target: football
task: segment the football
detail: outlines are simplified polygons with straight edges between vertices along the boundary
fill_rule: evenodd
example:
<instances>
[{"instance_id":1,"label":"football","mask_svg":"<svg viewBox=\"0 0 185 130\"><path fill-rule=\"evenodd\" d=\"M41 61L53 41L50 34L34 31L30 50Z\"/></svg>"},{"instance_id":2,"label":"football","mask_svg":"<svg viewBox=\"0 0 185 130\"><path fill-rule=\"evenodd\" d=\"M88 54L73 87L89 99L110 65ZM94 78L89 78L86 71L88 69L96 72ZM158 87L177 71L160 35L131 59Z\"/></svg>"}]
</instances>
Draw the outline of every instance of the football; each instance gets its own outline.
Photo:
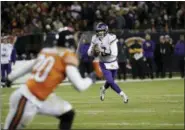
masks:
<instances>
[{"instance_id":1,"label":"football","mask_svg":"<svg viewBox=\"0 0 185 130\"><path fill-rule=\"evenodd\" d=\"M94 56L97 57L100 53L100 47L96 44L95 46L94 44L94 50L93 48Z\"/></svg>"}]
</instances>

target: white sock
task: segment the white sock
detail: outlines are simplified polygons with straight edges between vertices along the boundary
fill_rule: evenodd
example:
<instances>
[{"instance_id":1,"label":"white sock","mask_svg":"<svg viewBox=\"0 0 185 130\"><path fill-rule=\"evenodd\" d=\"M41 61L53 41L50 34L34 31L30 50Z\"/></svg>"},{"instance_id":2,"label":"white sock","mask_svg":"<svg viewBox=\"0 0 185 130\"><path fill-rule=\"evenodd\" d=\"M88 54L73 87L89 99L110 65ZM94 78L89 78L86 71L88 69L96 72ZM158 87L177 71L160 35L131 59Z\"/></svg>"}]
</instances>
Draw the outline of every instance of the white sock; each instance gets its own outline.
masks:
<instances>
[{"instance_id":1,"label":"white sock","mask_svg":"<svg viewBox=\"0 0 185 130\"><path fill-rule=\"evenodd\" d=\"M104 94L106 90L104 86L102 86L103 90Z\"/></svg>"},{"instance_id":2,"label":"white sock","mask_svg":"<svg viewBox=\"0 0 185 130\"><path fill-rule=\"evenodd\" d=\"M126 98L127 97L125 93L122 91L119 93L120 96Z\"/></svg>"}]
</instances>

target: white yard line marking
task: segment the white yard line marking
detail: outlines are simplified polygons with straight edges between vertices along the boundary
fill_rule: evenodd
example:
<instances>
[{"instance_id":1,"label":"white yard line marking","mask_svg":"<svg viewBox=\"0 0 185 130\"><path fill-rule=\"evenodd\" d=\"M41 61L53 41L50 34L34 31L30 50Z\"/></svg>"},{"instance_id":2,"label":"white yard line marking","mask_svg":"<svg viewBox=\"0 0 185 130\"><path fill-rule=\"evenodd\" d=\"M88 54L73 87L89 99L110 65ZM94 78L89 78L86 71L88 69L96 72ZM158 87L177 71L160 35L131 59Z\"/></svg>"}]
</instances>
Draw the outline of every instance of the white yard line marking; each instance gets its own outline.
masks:
<instances>
[{"instance_id":1,"label":"white yard line marking","mask_svg":"<svg viewBox=\"0 0 185 130\"><path fill-rule=\"evenodd\" d=\"M175 95L171 94L172 95L168 94L170 95L159 95L157 96L168 97L184 97L183 93L182 95L180 94L173 94ZM144 96L145 96L145 95L144 94Z\"/></svg>"},{"instance_id":2,"label":"white yard line marking","mask_svg":"<svg viewBox=\"0 0 185 130\"><path fill-rule=\"evenodd\" d=\"M116 123L118 122L114 123L115 122L108 123L104 122L100 123L94 123L90 122L88 123L75 123L72 125L81 125L79 126L86 125L91 125L95 126L99 125L103 126L101 125L105 126L103 125L108 126L184 126L184 123L158 123L148 122L144 122L132 123L126 122ZM54 125L58 125L58 123L54 122L41 122L39 123L32 123L29 125L40 125L47 126ZM5 123L1 123L2 125Z\"/></svg>"},{"instance_id":3,"label":"white yard line marking","mask_svg":"<svg viewBox=\"0 0 185 130\"><path fill-rule=\"evenodd\" d=\"M168 78L167 78L161 79L163 78L156 79L150 80L152 79L138 80L140 79L132 80L134 79L129 79L125 81L119 80L114 80L118 83L122 83L137 82L146 82L161 81L168 81L177 80L181 80L183 79L179 77L175 77L170 79ZM66 82L64 83L59 84L65 86L71 85L71 83L70 82ZM100 80L102 81L97 81L96 84L100 84L105 83L105 80ZM21 85L13 85L12 88L16 88L20 86ZM18 84L23 84L23 82L15 82Z\"/></svg>"},{"instance_id":4,"label":"white yard line marking","mask_svg":"<svg viewBox=\"0 0 185 130\"><path fill-rule=\"evenodd\" d=\"M155 113L160 112L160 111L149 109L134 109L130 110L76 110L77 113L86 114L93 114L91 115L102 113L114 113L112 114L119 113ZM172 113L184 113L184 112L183 110L179 110L173 109L175 110L170 110L165 112ZM8 109L4 109L1 111L6 112L4 111L8 112L10 110Z\"/></svg>"},{"instance_id":5,"label":"white yard line marking","mask_svg":"<svg viewBox=\"0 0 185 130\"><path fill-rule=\"evenodd\" d=\"M184 95L182 94L173 94L169 95L171 94L164 95L160 94L162 95L133 95L133 97L139 97L144 98L148 97L151 98L155 98L160 99L158 98L163 99L160 97L174 97L172 98L177 97L184 97ZM83 96L88 99L91 98L99 98L99 94L98 96ZM84 97L79 97L65 96L65 98L73 98L71 99L75 98L74 99L82 98ZM107 93L109 99L110 98L121 98L118 96L111 96L108 94ZM57 92L58 94L58 91Z\"/></svg>"},{"instance_id":6,"label":"white yard line marking","mask_svg":"<svg viewBox=\"0 0 185 130\"><path fill-rule=\"evenodd\" d=\"M185 95L181 94L168 94L164 95L160 94L162 95L133 95L133 97L137 97L146 98L146 97L150 98L163 99L160 97L174 97L172 98L177 97L184 97ZM80 99L84 97L79 97L67 96L63 96L66 98L75 99ZM94 99L98 98L99 100L99 96L85 96L85 98L90 99ZM110 97L111 99L114 98L116 99L120 97L113 96L109 96L109 94L107 94L109 99ZM0 97L4 97L9 96L11 95L5 94L4 95L0 95ZM56 93L59 93L61 91L56 91Z\"/></svg>"},{"instance_id":7,"label":"white yard line marking","mask_svg":"<svg viewBox=\"0 0 185 130\"><path fill-rule=\"evenodd\" d=\"M155 102L160 103L181 103L185 102L183 100L181 101L171 101L173 100L166 101L168 100L161 101L163 100L157 101L144 100L146 101L142 100L140 100L141 103L151 103ZM74 103L85 104L98 104L100 103L96 100L97 101L93 100L95 101L82 101L84 102L80 101L70 101L70 103ZM103 104L117 104L117 102L113 101L104 101ZM131 103L131 100L130 101Z\"/></svg>"},{"instance_id":8,"label":"white yard line marking","mask_svg":"<svg viewBox=\"0 0 185 130\"><path fill-rule=\"evenodd\" d=\"M2 95L0 95L0 97L5 97L9 95L4 94Z\"/></svg>"},{"instance_id":9,"label":"white yard line marking","mask_svg":"<svg viewBox=\"0 0 185 130\"><path fill-rule=\"evenodd\" d=\"M170 112L177 113L184 113L184 111L173 110Z\"/></svg>"},{"instance_id":10,"label":"white yard line marking","mask_svg":"<svg viewBox=\"0 0 185 130\"><path fill-rule=\"evenodd\" d=\"M96 110L82 111L84 110L80 111L77 110L77 112L85 114L91 114L95 115L93 114L106 113L114 113L112 114L119 113L155 113L160 111L150 110L117 110L113 111L113 110L110 111ZM175 110L171 110L166 112L170 112L171 114L171 112L176 113L184 113L184 111L180 110L181 111Z\"/></svg>"},{"instance_id":11,"label":"white yard line marking","mask_svg":"<svg viewBox=\"0 0 185 130\"><path fill-rule=\"evenodd\" d=\"M88 104L86 105L93 104L99 104L99 100L95 100L89 101L91 100L87 101L70 101L71 104L74 104L72 103L77 104ZM165 103L183 103L183 101L179 101L175 100L174 101L172 100L162 100L164 101L160 100L158 101L154 101L152 102ZM117 104L117 102L111 101L105 101L101 104ZM140 100L142 104L143 103L153 103L149 100ZM4 103L2 104L4 105L8 105L11 103L6 102ZM120 103L121 105L121 102Z\"/></svg>"}]
</instances>

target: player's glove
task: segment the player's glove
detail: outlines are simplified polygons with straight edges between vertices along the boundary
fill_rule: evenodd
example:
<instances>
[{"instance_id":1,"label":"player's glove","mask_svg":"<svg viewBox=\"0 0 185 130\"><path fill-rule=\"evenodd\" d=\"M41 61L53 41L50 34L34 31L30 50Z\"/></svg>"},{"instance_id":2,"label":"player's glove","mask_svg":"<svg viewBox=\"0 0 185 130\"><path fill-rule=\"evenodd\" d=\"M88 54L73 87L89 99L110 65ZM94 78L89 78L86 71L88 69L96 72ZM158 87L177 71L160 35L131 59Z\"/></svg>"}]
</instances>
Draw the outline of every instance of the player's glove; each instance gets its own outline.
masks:
<instances>
[{"instance_id":1,"label":"player's glove","mask_svg":"<svg viewBox=\"0 0 185 130\"><path fill-rule=\"evenodd\" d=\"M9 88L11 86L12 82L7 78L6 77L4 86Z\"/></svg>"},{"instance_id":2,"label":"player's glove","mask_svg":"<svg viewBox=\"0 0 185 130\"><path fill-rule=\"evenodd\" d=\"M89 75L89 78L91 78L94 84L96 81L96 79L97 77L95 72L91 72Z\"/></svg>"}]
</instances>

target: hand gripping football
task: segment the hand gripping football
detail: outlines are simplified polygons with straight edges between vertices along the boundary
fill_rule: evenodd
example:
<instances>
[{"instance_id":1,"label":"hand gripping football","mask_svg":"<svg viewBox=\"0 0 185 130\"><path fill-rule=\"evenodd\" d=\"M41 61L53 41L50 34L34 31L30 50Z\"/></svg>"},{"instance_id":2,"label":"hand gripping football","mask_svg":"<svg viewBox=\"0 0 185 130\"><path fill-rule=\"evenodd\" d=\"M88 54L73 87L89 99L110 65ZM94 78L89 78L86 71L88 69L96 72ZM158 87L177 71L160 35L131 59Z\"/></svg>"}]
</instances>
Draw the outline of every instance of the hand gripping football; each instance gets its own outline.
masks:
<instances>
[{"instance_id":1,"label":"hand gripping football","mask_svg":"<svg viewBox=\"0 0 185 130\"><path fill-rule=\"evenodd\" d=\"M95 45L94 46L94 50L93 48L94 54L94 56L97 57L100 53L100 48L97 44Z\"/></svg>"}]
</instances>

